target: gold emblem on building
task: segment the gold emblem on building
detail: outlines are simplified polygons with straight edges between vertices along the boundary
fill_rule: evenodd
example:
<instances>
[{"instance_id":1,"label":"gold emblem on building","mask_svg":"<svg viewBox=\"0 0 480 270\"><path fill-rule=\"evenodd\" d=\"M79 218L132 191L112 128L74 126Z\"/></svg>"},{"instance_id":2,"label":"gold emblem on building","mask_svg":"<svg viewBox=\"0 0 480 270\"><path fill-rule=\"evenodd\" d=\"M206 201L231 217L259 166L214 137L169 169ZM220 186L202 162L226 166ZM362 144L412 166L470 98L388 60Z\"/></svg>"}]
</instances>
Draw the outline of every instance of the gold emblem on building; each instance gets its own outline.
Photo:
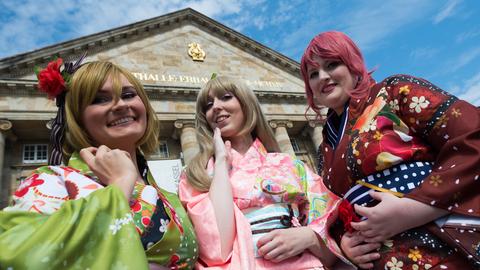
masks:
<instances>
[{"instance_id":1,"label":"gold emblem on building","mask_svg":"<svg viewBox=\"0 0 480 270\"><path fill-rule=\"evenodd\" d=\"M204 61L206 54L204 50L199 46L201 45L195 42L193 42L188 45L189 48L188 51L189 56L195 61Z\"/></svg>"}]
</instances>

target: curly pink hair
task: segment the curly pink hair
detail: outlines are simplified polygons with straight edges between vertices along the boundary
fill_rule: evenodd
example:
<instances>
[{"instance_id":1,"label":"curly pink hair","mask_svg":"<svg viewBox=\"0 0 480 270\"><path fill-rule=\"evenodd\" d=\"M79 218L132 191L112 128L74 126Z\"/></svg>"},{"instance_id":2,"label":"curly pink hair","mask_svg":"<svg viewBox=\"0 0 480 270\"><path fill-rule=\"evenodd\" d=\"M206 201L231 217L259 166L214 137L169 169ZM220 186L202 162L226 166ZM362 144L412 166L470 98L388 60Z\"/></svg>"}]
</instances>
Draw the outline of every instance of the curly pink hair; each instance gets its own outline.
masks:
<instances>
[{"instance_id":1,"label":"curly pink hair","mask_svg":"<svg viewBox=\"0 0 480 270\"><path fill-rule=\"evenodd\" d=\"M313 59L313 57L320 57L324 59L337 59L343 62L348 68L351 73L359 78L359 80L355 88L349 91L348 93L352 98L357 99L363 98L367 95L369 88L373 81L370 75L372 73L367 70L362 54L356 44L344 33L336 31L329 31L320 34L314 37L309 44L304 53L301 60L301 72L305 85L308 105L318 114L320 114L320 108L315 105L314 103L312 90L309 84L309 79L307 69L307 65L315 67L319 65Z\"/></svg>"}]
</instances>

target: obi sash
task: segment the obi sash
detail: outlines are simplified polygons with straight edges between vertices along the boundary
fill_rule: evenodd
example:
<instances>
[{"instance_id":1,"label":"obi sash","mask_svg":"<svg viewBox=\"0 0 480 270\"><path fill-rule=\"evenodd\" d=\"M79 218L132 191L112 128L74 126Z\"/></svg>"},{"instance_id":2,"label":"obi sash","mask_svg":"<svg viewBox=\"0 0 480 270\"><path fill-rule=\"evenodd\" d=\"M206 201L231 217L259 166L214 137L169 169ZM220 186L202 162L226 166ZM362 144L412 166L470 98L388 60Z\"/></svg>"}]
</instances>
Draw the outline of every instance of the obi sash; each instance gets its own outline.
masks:
<instances>
[{"instance_id":1,"label":"obi sash","mask_svg":"<svg viewBox=\"0 0 480 270\"><path fill-rule=\"evenodd\" d=\"M411 162L399 164L391 167L380 172L375 173L357 181L357 185L353 187L345 194L344 198L348 200L352 204L356 204L365 206L374 201L372 197L368 193L371 189L382 192L388 192L400 197L410 192L421 184L426 177L431 173L433 162L428 162L417 161L415 162Z\"/></svg>"},{"instance_id":2,"label":"obi sash","mask_svg":"<svg viewBox=\"0 0 480 270\"><path fill-rule=\"evenodd\" d=\"M255 257L261 257L258 253L257 243L260 238L269 232L276 229L284 229L296 226L295 225L293 220L298 220L297 218L299 215L298 207L296 204L282 203L276 203L262 207L254 207L241 210L249 222L251 227L254 252Z\"/></svg>"},{"instance_id":3,"label":"obi sash","mask_svg":"<svg viewBox=\"0 0 480 270\"><path fill-rule=\"evenodd\" d=\"M400 197L410 192L421 184L424 178L430 174L433 162L413 162L400 164L368 176L357 181L357 185L353 187L345 194L344 198L352 204L356 204L364 206L369 206L374 200L368 193L371 189L382 192L388 192ZM441 229L441 241L458 250L462 253L477 266L480 266L480 245L474 245L479 241L478 233L470 233L471 238L469 243L462 243L457 240L463 231L471 230L473 232L480 229L480 219L476 217L457 214L451 214L433 220L437 227Z\"/></svg>"}]
</instances>

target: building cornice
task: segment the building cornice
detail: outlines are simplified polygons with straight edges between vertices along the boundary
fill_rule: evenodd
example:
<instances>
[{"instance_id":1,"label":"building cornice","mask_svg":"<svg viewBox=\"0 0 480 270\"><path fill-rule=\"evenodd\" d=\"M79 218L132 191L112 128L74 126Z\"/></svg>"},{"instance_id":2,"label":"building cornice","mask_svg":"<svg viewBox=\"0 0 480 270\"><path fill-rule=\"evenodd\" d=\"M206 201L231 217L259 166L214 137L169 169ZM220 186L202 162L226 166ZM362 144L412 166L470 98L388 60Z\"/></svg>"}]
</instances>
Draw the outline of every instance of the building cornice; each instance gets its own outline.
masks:
<instances>
[{"instance_id":1,"label":"building cornice","mask_svg":"<svg viewBox=\"0 0 480 270\"><path fill-rule=\"evenodd\" d=\"M144 88L151 100L160 100L164 99L173 100L179 99L185 101L195 101L200 88L201 87L177 86L171 86L148 84L144 84ZM8 96L17 97L21 96L38 97L46 97L46 95L38 90L36 80L0 79L0 96ZM253 90L260 101L265 102L271 102L278 103L282 102L306 104L306 99L304 93L267 91Z\"/></svg>"},{"instance_id":2,"label":"building cornice","mask_svg":"<svg viewBox=\"0 0 480 270\"><path fill-rule=\"evenodd\" d=\"M263 60L299 78L300 78L300 67L299 63L228 27L190 8L188 8L154 18L142 21L74 39L31 51L0 59L0 77L7 78L13 78L33 72L33 68L36 66L44 65L58 56L70 61L76 58L85 51L93 52L100 51L128 42L133 38L141 38L170 30L179 26L183 23L189 23L196 24L211 34L228 41L231 44L258 57Z\"/></svg>"}]
</instances>

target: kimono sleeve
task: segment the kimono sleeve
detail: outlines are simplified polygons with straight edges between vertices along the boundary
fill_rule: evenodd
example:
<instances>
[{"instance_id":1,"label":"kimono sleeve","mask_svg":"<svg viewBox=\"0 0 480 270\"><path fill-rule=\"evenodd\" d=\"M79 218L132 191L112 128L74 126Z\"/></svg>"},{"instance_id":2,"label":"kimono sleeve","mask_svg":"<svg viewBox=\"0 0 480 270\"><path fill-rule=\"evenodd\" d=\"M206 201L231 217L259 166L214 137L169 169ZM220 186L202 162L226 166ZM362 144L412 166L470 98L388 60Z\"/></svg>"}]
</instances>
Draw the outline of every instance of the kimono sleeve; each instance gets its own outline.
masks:
<instances>
[{"instance_id":1,"label":"kimono sleeve","mask_svg":"<svg viewBox=\"0 0 480 270\"><path fill-rule=\"evenodd\" d=\"M329 233L329 227L334 220L336 220L338 206L342 199L333 193L325 186L322 178L316 174L307 166L302 162L296 159L295 163L301 179L305 193L307 194L307 203L303 209L301 209L302 214L306 216L306 225L316 233L330 250L330 251L347 264L351 265L348 259L346 259L336 241Z\"/></svg>"},{"instance_id":2,"label":"kimono sleeve","mask_svg":"<svg viewBox=\"0 0 480 270\"><path fill-rule=\"evenodd\" d=\"M397 75L386 80L387 89L395 98L398 103L398 115L409 128L413 135L432 147L435 161L431 174L426 177L421 185L410 193L407 197L460 214L480 217L480 196L478 192L480 188L480 110L474 106L453 96L427 81L409 76L403 75Z\"/></svg>"},{"instance_id":3,"label":"kimono sleeve","mask_svg":"<svg viewBox=\"0 0 480 270\"><path fill-rule=\"evenodd\" d=\"M208 265L220 265L225 263L221 255L221 246L220 237L213 207L208 195L208 192L198 192L193 187L188 184L186 174L183 172L180 178L179 189L179 197L187 212L194 226L197 237L199 248L199 258Z\"/></svg>"},{"instance_id":4,"label":"kimono sleeve","mask_svg":"<svg viewBox=\"0 0 480 270\"><path fill-rule=\"evenodd\" d=\"M144 269L148 269L147 261L132 219L129 206L121 190L114 186L110 186L92 192L89 196L75 200L68 200L61 205L58 210L50 214L40 213L33 211L24 211L12 208L0 212L0 265L2 269Z\"/></svg>"},{"instance_id":5,"label":"kimono sleeve","mask_svg":"<svg viewBox=\"0 0 480 270\"><path fill-rule=\"evenodd\" d=\"M255 269L255 262L250 225L238 207L234 204L234 213L236 234L233 245L233 250L228 257L222 260L220 236L212 203L208 196L208 192L200 192L194 189L187 181L185 173L181 174L179 188L179 197L187 211L195 229L199 247L199 259L195 269L230 269L232 270Z\"/></svg>"}]
</instances>

